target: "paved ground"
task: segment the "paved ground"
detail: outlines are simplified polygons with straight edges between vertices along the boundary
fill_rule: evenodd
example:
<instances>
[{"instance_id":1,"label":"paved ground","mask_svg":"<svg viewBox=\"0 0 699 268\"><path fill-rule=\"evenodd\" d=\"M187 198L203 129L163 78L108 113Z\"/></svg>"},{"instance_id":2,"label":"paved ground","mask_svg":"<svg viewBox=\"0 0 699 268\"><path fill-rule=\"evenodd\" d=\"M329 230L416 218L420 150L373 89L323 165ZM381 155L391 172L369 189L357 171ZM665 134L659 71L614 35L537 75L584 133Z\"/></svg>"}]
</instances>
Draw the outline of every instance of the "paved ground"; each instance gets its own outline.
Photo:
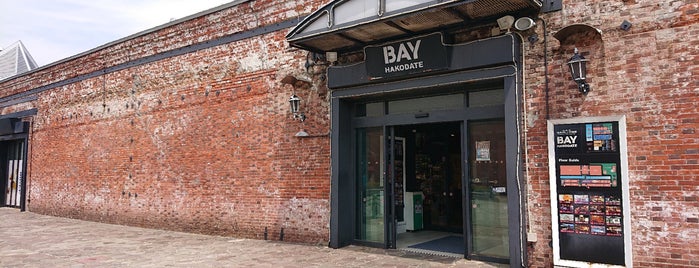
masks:
<instances>
[{"instance_id":1,"label":"paved ground","mask_svg":"<svg viewBox=\"0 0 699 268\"><path fill-rule=\"evenodd\" d=\"M340 249L287 243L192 234L106 224L46 216L9 208L0 208L0 267L305 267L486 267L502 267L486 263L443 257L428 256L396 250L389 250L352 246Z\"/></svg>"}]
</instances>

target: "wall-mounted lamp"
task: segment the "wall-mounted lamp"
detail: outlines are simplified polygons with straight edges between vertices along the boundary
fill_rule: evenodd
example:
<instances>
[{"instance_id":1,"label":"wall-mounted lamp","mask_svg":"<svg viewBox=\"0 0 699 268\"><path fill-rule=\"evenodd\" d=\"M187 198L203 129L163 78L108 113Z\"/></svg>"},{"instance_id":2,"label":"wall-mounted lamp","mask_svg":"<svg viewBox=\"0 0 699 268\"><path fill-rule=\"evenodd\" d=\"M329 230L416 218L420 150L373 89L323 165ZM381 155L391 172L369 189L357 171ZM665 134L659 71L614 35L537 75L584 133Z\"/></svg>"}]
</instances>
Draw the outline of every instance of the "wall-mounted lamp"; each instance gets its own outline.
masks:
<instances>
[{"instance_id":1,"label":"wall-mounted lamp","mask_svg":"<svg viewBox=\"0 0 699 268\"><path fill-rule=\"evenodd\" d=\"M313 52L308 52L306 57L306 61L305 66L307 69L313 66L314 66L320 62L324 62L326 61L325 54Z\"/></svg>"},{"instance_id":2,"label":"wall-mounted lamp","mask_svg":"<svg viewBox=\"0 0 699 268\"><path fill-rule=\"evenodd\" d=\"M326 51L326 60L331 64L333 64L338 61L338 56L337 52L328 51L327 53Z\"/></svg>"},{"instance_id":3,"label":"wall-mounted lamp","mask_svg":"<svg viewBox=\"0 0 699 268\"><path fill-rule=\"evenodd\" d=\"M289 98L290 108L294 119L298 119L303 122L306 118L305 114L303 112L299 112L301 99L297 96L294 94Z\"/></svg>"},{"instance_id":4,"label":"wall-mounted lamp","mask_svg":"<svg viewBox=\"0 0 699 268\"><path fill-rule=\"evenodd\" d=\"M515 20L515 19L513 16L507 15L496 20L497 23L500 30L503 31L508 31L509 33L509 30L512 26Z\"/></svg>"},{"instance_id":5,"label":"wall-mounted lamp","mask_svg":"<svg viewBox=\"0 0 699 268\"><path fill-rule=\"evenodd\" d=\"M535 26L536 26L536 24L534 20L528 17L521 17L514 22L514 28L520 31L525 31L530 29Z\"/></svg>"},{"instance_id":6,"label":"wall-mounted lamp","mask_svg":"<svg viewBox=\"0 0 699 268\"><path fill-rule=\"evenodd\" d=\"M491 34L494 36L501 34L503 30L510 34L510 29L514 27L518 31L523 32L528 30L536 26L536 22L531 18L527 17L523 17L516 19L510 15L506 15L496 20L498 27L492 29ZM528 36L528 40L532 45L538 41L538 37L535 32Z\"/></svg>"},{"instance_id":7,"label":"wall-mounted lamp","mask_svg":"<svg viewBox=\"0 0 699 268\"><path fill-rule=\"evenodd\" d=\"M587 94L590 90L590 86L586 81L586 65L589 60L580 55L577 48L575 48L573 57L571 57L567 64L568 64L573 80L578 84L579 91L583 94Z\"/></svg>"}]
</instances>

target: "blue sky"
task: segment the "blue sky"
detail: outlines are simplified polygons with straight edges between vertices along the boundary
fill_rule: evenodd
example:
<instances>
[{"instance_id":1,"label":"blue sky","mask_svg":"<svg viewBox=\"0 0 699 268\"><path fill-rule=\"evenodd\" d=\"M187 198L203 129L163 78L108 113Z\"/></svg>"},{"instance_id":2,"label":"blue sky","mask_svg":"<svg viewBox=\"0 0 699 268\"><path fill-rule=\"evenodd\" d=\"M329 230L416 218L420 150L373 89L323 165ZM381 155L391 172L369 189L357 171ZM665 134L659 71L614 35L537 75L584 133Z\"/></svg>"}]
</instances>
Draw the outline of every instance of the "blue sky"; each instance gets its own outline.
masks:
<instances>
[{"instance_id":1,"label":"blue sky","mask_svg":"<svg viewBox=\"0 0 699 268\"><path fill-rule=\"evenodd\" d=\"M231 0L0 0L0 47L7 47L18 40L22 41L39 66L45 65L80 53L110 42L166 23L173 19L177 19L233 1Z\"/></svg>"}]
</instances>

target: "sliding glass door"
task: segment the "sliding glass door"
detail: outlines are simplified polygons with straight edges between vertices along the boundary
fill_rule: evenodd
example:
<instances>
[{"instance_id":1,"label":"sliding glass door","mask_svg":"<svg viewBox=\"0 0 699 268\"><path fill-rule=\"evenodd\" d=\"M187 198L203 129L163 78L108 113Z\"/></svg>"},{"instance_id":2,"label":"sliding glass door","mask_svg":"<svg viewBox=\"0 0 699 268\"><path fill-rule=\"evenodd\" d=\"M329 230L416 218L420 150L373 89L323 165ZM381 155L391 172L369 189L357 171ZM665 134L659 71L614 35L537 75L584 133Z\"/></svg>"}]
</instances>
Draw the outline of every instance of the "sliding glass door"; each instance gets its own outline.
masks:
<instances>
[{"instance_id":1,"label":"sliding glass door","mask_svg":"<svg viewBox=\"0 0 699 268\"><path fill-rule=\"evenodd\" d=\"M356 161L357 187L357 230L355 239L368 242L385 244L386 240L385 237L386 233L385 216L385 198L386 194L383 170L383 158L383 127L373 127L369 128L361 128L356 130L356 147L357 157Z\"/></svg>"}]
</instances>

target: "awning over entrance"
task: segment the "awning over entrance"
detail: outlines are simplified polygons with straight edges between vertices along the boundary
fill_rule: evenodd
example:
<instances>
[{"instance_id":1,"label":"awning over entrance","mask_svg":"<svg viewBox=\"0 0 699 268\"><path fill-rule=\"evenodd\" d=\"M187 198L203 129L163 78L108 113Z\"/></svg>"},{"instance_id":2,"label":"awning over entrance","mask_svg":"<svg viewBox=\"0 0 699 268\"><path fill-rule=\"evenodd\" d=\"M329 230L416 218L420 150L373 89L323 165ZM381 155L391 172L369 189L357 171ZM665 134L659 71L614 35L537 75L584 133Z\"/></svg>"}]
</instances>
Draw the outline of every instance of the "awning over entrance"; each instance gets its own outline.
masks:
<instances>
[{"instance_id":1,"label":"awning over entrance","mask_svg":"<svg viewBox=\"0 0 699 268\"><path fill-rule=\"evenodd\" d=\"M292 46L307 50L319 52L351 50L382 41L429 32L442 28L473 23L487 19L523 11L538 12L542 5L541 0L387 0L334 0L313 13L300 22L286 37Z\"/></svg>"}]
</instances>

